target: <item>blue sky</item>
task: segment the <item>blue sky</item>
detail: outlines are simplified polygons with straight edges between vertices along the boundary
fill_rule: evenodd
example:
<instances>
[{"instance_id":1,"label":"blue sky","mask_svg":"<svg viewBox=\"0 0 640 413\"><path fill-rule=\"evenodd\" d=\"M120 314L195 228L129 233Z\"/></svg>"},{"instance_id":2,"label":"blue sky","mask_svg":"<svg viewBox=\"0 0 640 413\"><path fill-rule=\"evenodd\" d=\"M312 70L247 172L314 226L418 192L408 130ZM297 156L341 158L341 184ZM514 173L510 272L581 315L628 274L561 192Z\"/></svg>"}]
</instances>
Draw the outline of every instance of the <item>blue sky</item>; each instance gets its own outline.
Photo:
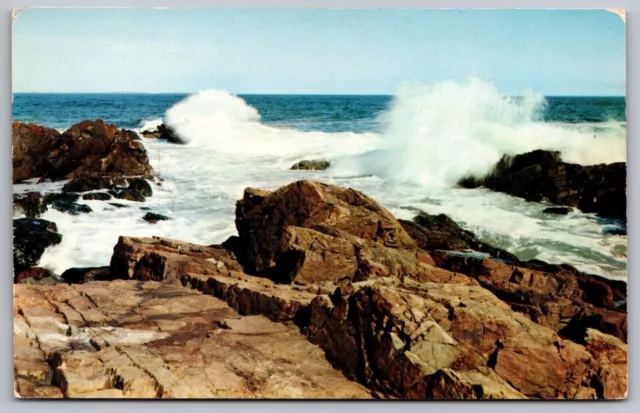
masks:
<instances>
[{"instance_id":1,"label":"blue sky","mask_svg":"<svg viewBox=\"0 0 640 413\"><path fill-rule=\"evenodd\" d=\"M13 86L15 92L191 92L210 88L225 89L233 93L262 93L393 94L400 82L435 82L445 80L465 80L472 76L495 82L503 92L516 93L528 88L547 95L625 95L625 25L619 16L602 10L436 10L402 9L395 10L243 9L28 9L20 14L13 26Z\"/></svg>"}]
</instances>

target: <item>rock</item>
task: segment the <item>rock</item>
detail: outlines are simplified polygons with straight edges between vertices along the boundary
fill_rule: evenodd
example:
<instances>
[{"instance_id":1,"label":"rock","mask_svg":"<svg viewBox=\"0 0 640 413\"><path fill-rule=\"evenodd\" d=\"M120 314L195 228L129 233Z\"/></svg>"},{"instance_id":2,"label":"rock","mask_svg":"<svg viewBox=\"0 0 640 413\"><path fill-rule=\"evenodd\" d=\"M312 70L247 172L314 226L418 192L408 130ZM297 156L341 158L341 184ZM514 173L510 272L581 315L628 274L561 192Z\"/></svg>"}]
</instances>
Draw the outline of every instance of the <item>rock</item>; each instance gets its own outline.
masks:
<instances>
[{"instance_id":1,"label":"rock","mask_svg":"<svg viewBox=\"0 0 640 413\"><path fill-rule=\"evenodd\" d=\"M75 203L60 201L56 201L52 203L52 208L61 212L68 213L72 215L77 215L85 213L90 213L94 211L87 205Z\"/></svg>"},{"instance_id":2,"label":"rock","mask_svg":"<svg viewBox=\"0 0 640 413\"><path fill-rule=\"evenodd\" d=\"M13 155L12 159L13 169L13 182L16 183L31 178L44 176L48 172L45 164L45 160L48 155L58 144L61 138L59 132L55 130L32 124L28 124L13 121L12 124L12 133Z\"/></svg>"},{"instance_id":3,"label":"rock","mask_svg":"<svg viewBox=\"0 0 640 413\"><path fill-rule=\"evenodd\" d=\"M443 269L465 274L478 280L483 287L489 290L515 310L525 314L534 321L550 328L567 338L580 341L587 328L596 329L615 336L625 341L627 336L627 312L616 307L615 303L625 299L627 294L626 283L619 281L612 281L597 276L582 273L570 266L553 266L540 261L518 262L516 266L489 258L479 258L442 252L432 254L437 266Z\"/></svg>"},{"instance_id":4,"label":"rock","mask_svg":"<svg viewBox=\"0 0 640 413\"><path fill-rule=\"evenodd\" d=\"M104 267L71 268L60 274L63 281L70 284L75 284L93 281L108 280L114 279L112 278L110 267Z\"/></svg>"},{"instance_id":5,"label":"rock","mask_svg":"<svg viewBox=\"0 0 640 413\"><path fill-rule=\"evenodd\" d=\"M150 212L149 212L144 215L143 219L148 222L154 224L159 221L169 220L172 219L168 217L163 215Z\"/></svg>"},{"instance_id":6,"label":"rock","mask_svg":"<svg viewBox=\"0 0 640 413\"><path fill-rule=\"evenodd\" d=\"M69 203L73 203L77 202L80 198L80 194L70 193L47 193L44 197L44 202L47 204L52 204L56 202Z\"/></svg>"},{"instance_id":7,"label":"rock","mask_svg":"<svg viewBox=\"0 0 640 413\"><path fill-rule=\"evenodd\" d=\"M242 271L241 267L227 250L214 246L210 247L162 238L120 237L114 249L110 264L114 278L149 280L179 280L188 273L195 273L204 275L213 274L227 274L231 271Z\"/></svg>"},{"instance_id":8,"label":"rock","mask_svg":"<svg viewBox=\"0 0 640 413\"><path fill-rule=\"evenodd\" d=\"M146 199L141 193L134 189L128 188L121 188L113 194L117 199L123 199L131 201L140 202L144 202Z\"/></svg>"},{"instance_id":9,"label":"rock","mask_svg":"<svg viewBox=\"0 0 640 413\"><path fill-rule=\"evenodd\" d=\"M14 168L14 182L35 177L54 180L70 179L82 176L137 176L152 177L154 173L148 161L148 157L141 142L133 132L125 130L118 130L116 126L106 124L101 120L92 121L87 120L73 126L61 135L53 130L17 122L13 122Z\"/></svg>"},{"instance_id":10,"label":"rock","mask_svg":"<svg viewBox=\"0 0 640 413\"><path fill-rule=\"evenodd\" d=\"M152 196L153 192L150 184L146 180L138 178L134 178L129 181L129 188L138 192L144 196L148 197Z\"/></svg>"},{"instance_id":11,"label":"rock","mask_svg":"<svg viewBox=\"0 0 640 413\"><path fill-rule=\"evenodd\" d=\"M170 127L164 124L160 124L156 130L152 131L142 131L142 135L146 138L151 139L161 139L166 140L171 143L182 144L186 144L186 141L179 137L175 131Z\"/></svg>"},{"instance_id":12,"label":"rock","mask_svg":"<svg viewBox=\"0 0 640 413\"><path fill-rule=\"evenodd\" d=\"M18 274L38 264L41 256L46 248L60 243L63 237L58 233L56 224L50 221L39 219L21 218L13 220L13 258L14 274Z\"/></svg>"},{"instance_id":13,"label":"rock","mask_svg":"<svg viewBox=\"0 0 640 413\"><path fill-rule=\"evenodd\" d=\"M473 232L463 229L449 217L445 214L435 215L431 215L421 211L412 221L399 220L404 229L408 232L411 237L417 241L419 247L427 251L446 250L472 250L486 253L494 257L513 262L519 261L516 256L506 251L492 246L479 240Z\"/></svg>"},{"instance_id":14,"label":"rock","mask_svg":"<svg viewBox=\"0 0 640 413\"><path fill-rule=\"evenodd\" d=\"M389 212L363 193L357 191L310 181L297 181L272 193L249 188L236 206L236 224L240 241L235 243L234 252L248 274L257 274L281 283L295 282L301 284L343 280L363 280L373 276L410 277L427 281L456 282L471 282L468 278L441 271L431 265L433 261L428 253L418 248L416 243Z\"/></svg>"},{"instance_id":15,"label":"rock","mask_svg":"<svg viewBox=\"0 0 640 413\"><path fill-rule=\"evenodd\" d=\"M219 398L318 399L371 398L369 390L357 383L348 380L325 359L323 351L309 342L295 327L273 322L262 316L242 316L218 299L170 282L117 281L96 281L84 284L45 286L16 285L14 312L14 367L16 392L22 398L49 397L82 398Z\"/></svg>"},{"instance_id":16,"label":"rock","mask_svg":"<svg viewBox=\"0 0 640 413\"><path fill-rule=\"evenodd\" d=\"M130 207L128 205L120 204L121 203L110 202L108 204L117 208L126 208Z\"/></svg>"},{"instance_id":17,"label":"rock","mask_svg":"<svg viewBox=\"0 0 640 413\"><path fill-rule=\"evenodd\" d=\"M293 170L326 170L330 166L330 162L325 160L303 160L293 165L290 169Z\"/></svg>"},{"instance_id":18,"label":"rock","mask_svg":"<svg viewBox=\"0 0 640 413\"><path fill-rule=\"evenodd\" d=\"M558 205L564 205L577 208L586 213L597 213L599 216L626 220L626 163L619 163L584 166L562 162L559 152L538 150L510 157L506 155L498 162L493 171L483 178L465 178L459 184L464 187L484 186L490 189L526 199L527 201L540 202L546 201Z\"/></svg>"},{"instance_id":19,"label":"rock","mask_svg":"<svg viewBox=\"0 0 640 413\"><path fill-rule=\"evenodd\" d=\"M36 267L32 267L21 272L14 276L14 283L41 284L56 284L58 281L53 275L50 270L44 268Z\"/></svg>"},{"instance_id":20,"label":"rock","mask_svg":"<svg viewBox=\"0 0 640 413\"><path fill-rule=\"evenodd\" d=\"M128 181L123 178L116 178L108 177L92 176L90 177L82 177L74 179L65 184L62 189L63 192L85 192L106 189L114 189L118 185L125 185Z\"/></svg>"},{"instance_id":21,"label":"rock","mask_svg":"<svg viewBox=\"0 0 640 413\"><path fill-rule=\"evenodd\" d=\"M604 357L596 357L583 346L561 338L553 331L535 323L510 308L482 287L451 284L421 283L388 279L378 279L339 287L329 298L318 296L311 302L310 323L306 330L309 339L325 350L328 358L350 378L355 379L371 388L391 397L418 399L431 398L445 399L510 398L573 399L604 397L602 387L611 389L608 398L621 398L626 394L627 374ZM626 354L626 345L610 336L601 335L614 343L619 354Z\"/></svg>"},{"instance_id":22,"label":"rock","mask_svg":"<svg viewBox=\"0 0 640 413\"><path fill-rule=\"evenodd\" d=\"M82 199L87 200L100 200L102 201L109 200L113 197L109 194L104 192L95 192L91 193L83 194Z\"/></svg>"},{"instance_id":23,"label":"rock","mask_svg":"<svg viewBox=\"0 0 640 413\"><path fill-rule=\"evenodd\" d=\"M548 207L550 208L546 208L542 211L543 213L561 215L567 215L570 211L571 213L572 209L567 207Z\"/></svg>"},{"instance_id":24,"label":"rock","mask_svg":"<svg viewBox=\"0 0 640 413\"><path fill-rule=\"evenodd\" d=\"M13 194L13 214L23 214L28 218L37 218L42 214L48 210L45 200L39 192L29 192L25 194Z\"/></svg>"}]
</instances>

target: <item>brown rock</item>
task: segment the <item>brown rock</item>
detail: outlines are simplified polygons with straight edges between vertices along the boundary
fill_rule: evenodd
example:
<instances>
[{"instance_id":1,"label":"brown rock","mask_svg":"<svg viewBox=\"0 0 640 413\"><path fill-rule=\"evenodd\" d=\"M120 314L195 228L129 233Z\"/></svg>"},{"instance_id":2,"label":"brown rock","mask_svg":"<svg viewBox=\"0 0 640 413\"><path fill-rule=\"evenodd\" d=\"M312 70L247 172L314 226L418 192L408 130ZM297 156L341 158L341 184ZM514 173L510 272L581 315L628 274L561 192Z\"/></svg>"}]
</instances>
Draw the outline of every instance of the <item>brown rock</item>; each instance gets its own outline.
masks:
<instances>
[{"instance_id":1,"label":"brown rock","mask_svg":"<svg viewBox=\"0 0 640 413\"><path fill-rule=\"evenodd\" d=\"M222 301L170 282L161 283L117 280L74 285L34 286L17 285L14 294L14 354L16 389L20 397L31 398L53 397L82 398L292 398L370 398L369 391L360 385L348 380L328 363L322 351L307 341L295 328L272 322L262 316L241 317Z\"/></svg>"},{"instance_id":2,"label":"brown rock","mask_svg":"<svg viewBox=\"0 0 640 413\"><path fill-rule=\"evenodd\" d=\"M325 350L328 358L348 376L392 397L409 398L537 398L552 399L595 398L602 387L610 389L619 398L620 387L626 389L626 378L618 373L608 374L601 368L604 363L611 372L608 360L597 361L585 347L559 337L555 332L537 324L511 309L482 287L447 284L405 282L401 284L391 279L379 279L340 287L329 299L319 296L312 302L308 338ZM626 354L626 345L613 337L602 335L615 342L617 354Z\"/></svg>"},{"instance_id":3,"label":"brown rock","mask_svg":"<svg viewBox=\"0 0 640 413\"><path fill-rule=\"evenodd\" d=\"M46 178L54 180L69 179L84 176L134 176L153 177L153 170L149 164L145 149L135 133L122 129L118 130L115 125L108 125L102 120L91 121L87 120L73 126L61 135L53 130L17 122L13 122L14 166L14 182L35 177Z\"/></svg>"},{"instance_id":4,"label":"brown rock","mask_svg":"<svg viewBox=\"0 0 640 413\"><path fill-rule=\"evenodd\" d=\"M524 313L534 321L555 330L565 337L578 342L582 340L587 328L593 328L615 336L626 342L627 334L627 320L626 307L618 308L618 303L622 300L626 300L626 282L612 281L593 275L584 274L569 266L538 265L544 271L526 267L537 267L531 262L520 262L517 266L508 264L489 258L479 258L462 254L440 252L432 254L437 266L447 270L465 274L477 280L484 287L491 291L517 311Z\"/></svg>"}]
</instances>

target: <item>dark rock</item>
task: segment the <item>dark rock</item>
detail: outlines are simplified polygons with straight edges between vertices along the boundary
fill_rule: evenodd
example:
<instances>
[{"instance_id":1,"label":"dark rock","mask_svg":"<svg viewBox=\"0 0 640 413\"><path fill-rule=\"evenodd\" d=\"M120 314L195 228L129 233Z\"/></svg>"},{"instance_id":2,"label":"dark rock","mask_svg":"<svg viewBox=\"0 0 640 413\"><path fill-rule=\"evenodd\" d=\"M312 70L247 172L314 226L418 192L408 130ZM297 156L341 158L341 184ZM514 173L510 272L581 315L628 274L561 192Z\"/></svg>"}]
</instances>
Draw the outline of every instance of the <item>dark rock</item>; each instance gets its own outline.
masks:
<instances>
[{"instance_id":1,"label":"dark rock","mask_svg":"<svg viewBox=\"0 0 640 413\"><path fill-rule=\"evenodd\" d=\"M163 215L151 212L149 212L144 215L143 219L148 222L154 224L159 221L168 220L172 219L168 217Z\"/></svg>"},{"instance_id":2,"label":"dark rock","mask_svg":"<svg viewBox=\"0 0 640 413\"><path fill-rule=\"evenodd\" d=\"M63 192L85 192L106 189L113 189L119 184L124 184L127 182L123 178L119 179L115 179L108 177L81 177L72 180L65 184L62 189Z\"/></svg>"},{"instance_id":3,"label":"dark rock","mask_svg":"<svg viewBox=\"0 0 640 413\"><path fill-rule=\"evenodd\" d=\"M74 284L95 281L105 281L113 279L110 268L111 267L108 266L104 267L97 267L75 268L71 268L62 273L61 277L63 281L70 284Z\"/></svg>"},{"instance_id":4,"label":"dark rock","mask_svg":"<svg viewBox=\"0 0 640 413\"><path fill-rule=\"evenodd\" d=\"M149 164L147 154L141 142L133 132L119 129L114 125L108 125L102 120L91 121L87 120L73 126L61 135L54 130L14 121L12 138L14 147L13 161L14 182L36 177L53 180L70 179L82 176L136 176L153 177L153 170Z\"/></svg>"},{"instance_id":5,"label":"dark rock","mask_svg":"<svg viewBox=\"0 0 640 413\"><path fill-rule=\"evenodd\" d=\"M115 194L115 198L139 202L144 202L146 198L141 193L134 189L128 188L120 188Z\"/></svg>"},{"instance_id":6,"label":"dark rock","mask_svg":"<svg viewBox=\"0 0 640 413\"><path fill-rule=\"evenodd\" d=\"M567 215L570 211L571 213L572 209L568 207L548 207L550 208L545 208L542 212L544 213L562 215Z\"/></svg>"},{"instance_id":7,"label":"dark rock","mask_svg":"<svg viewBox=\"0 0 640 413\"><path fill-rule=\"evenodd\" d=\"M330 162L325 160L303 160L293 165L290 169L293 170L326 170L330 166Z\"/></svg>"},{"instance_id":8,"label":"dark rock","mask_svg":"<svg viewBox=\"0 0 640 413\"><path fill-rule=\"evenodd\" d=\"M108 204L117 208L126 208L130 207L128 205L120 204L121 203L110 202Z\"/></svg>"},{"instance_id":9,"label":"dark rock","mask_svg":"<svg viewBox=\"0 0 640 413\"><path fill-rule=\"evenodd\" d=\"M28 218L36 218L48 210L45 200L39 192L30 192L25 194L13 194L13 214L20 213L24 214Z\"/></svg>"},{"instance_id":10,"label":"dark rock","mask_svg":"<svg viewBox=\"0 0 640 413\"><path fill-rule=\"evenodd\" d=\"M149 207L143 207L145 206L138 208L141 210L147 211L151 211L151 208Z\"/></svg>"},{"instance_id":11,"label":"dark rock","mask_svg":"<svg viewBox=\"0 0 640 413\"><path fill-rule=\"evenodd\" d=\"M449 217L443 214L437 215L431 215L421 211L412 221L403 220L399 220L404 229L417 241L419 247L427 251L446 250L472 250L486 253L494 257L511 262L515 262L519 261L516 256L505 250L499 249L479 240L473 232L463 229Z\"/></svg>"},{"instance_id":12,"label":"dark rock","mask_svg":"<svg viewBox=\"0 0 640 413\"><path fill-rule=\"evenodd\" d=\"M142 195L146 197L152 196L153 192L150 184L144 179L134 178L129 181L129 188L138 191Z\"/></svg>"},{"instance_id":13,"label":"dark rock","mask_svg":"<svg viewBox=\"0 0 640 413\"><path fill-rule=\"evenodd\" d=\"M87 205L69 202L60 201L56 201L52 203L52 208L61 212L68 213L72 215L78 215L84 213L90 213L94 211Z\"/></svg>"},{"instance_id":14,"label":"dark rock","mask_svg":"<svg viewBox=\"0 0 640 413\"><path fill-rule=\"evenodd\" d=\"M13 256L14 274L18 274L38 264L41 257L47 247L58 244L62 241L62 235L58 233L56 224L50 221L39 219L22 218L13 220L13 232L14 236L13 243Z\"/></svg>"},{"instance_id":15,"label":"dark rock","mask_svg":"<svg viewBox=\"0 0 640 413\"><path fill-rule=\"evenodd\" d=\"M44 200L46 204L52 204L55 202L59 202L72 203L76 202L80 199L80 195L75 193L48 193L44 195Z\"/></svg>"},{"instance_id":16,"label":"dark rock","mask_svg":"<svg viewBox=\"0 0 640 413\"><path fill-rule=\"evenodd\" d=\"M104 192L93 192L95 193L90 193L84 194L82 198L85 200L99 200L103 201L111 199L113 197L109 194Z\"/></svg>"},{"instance_id":17,"label":"dark rock","mask_svg":"<svg viewBox=\"0 0 640 413\"><path fill-rule=\"evenodd\" d=\"M164 124L160 124L156 130L152 131L142 131L143 136L148 139L159 139L166 140L171 143L180 144L186 144L186 141L179 137L175 131L170 127Z\"/></svg>"},{"instance_id":18,"label":"dark rock","mask_svg":"<svg viewBox=\"0 0 640 413\"><path fill-rule=\"evenodd\" d=\"M577 208L586 213L596 213L600 216L626 220L626 163L617 163L586 166L562 162L559 152L537 150L532 152L513 156L504 156L487 176L480 178L466 177L459 182L459 186L468 187L483 186L493 190L502 192L534 202L548 202L558 205L564 205Z\"/></svg>"}]
</instances>

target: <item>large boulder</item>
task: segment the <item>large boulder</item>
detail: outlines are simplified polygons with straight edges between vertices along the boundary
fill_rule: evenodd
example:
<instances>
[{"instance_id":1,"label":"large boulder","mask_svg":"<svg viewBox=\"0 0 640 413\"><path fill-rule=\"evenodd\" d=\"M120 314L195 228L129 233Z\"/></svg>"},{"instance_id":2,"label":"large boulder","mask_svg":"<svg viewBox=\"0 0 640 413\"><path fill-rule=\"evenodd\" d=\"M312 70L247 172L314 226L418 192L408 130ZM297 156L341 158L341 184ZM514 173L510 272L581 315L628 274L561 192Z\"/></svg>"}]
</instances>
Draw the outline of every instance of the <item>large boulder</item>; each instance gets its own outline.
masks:
<instances>
[{"instance_id":1,"label":"large boulder","mask_svg":"<svg viewBox=\"0 0 640 413\"><path fill-rule=\"evenodd\" d=\"M103 120L91 121L87 120L73 126L61 135L53 130L17 122L13 122L14 168L14 182L36 177L58 180L86 176L139 176L150 177L154 174L149 162L145 148L135 133L106 124Z\"/></svg>"},{"instance_id":2,"label":"large boulder","mask_svg":"<svg viewBox=\"0 0 640 413\"><path fill-rule=\"evenodd\" d=\"M58 244L62 241L62 235L58 233L56 224L50 221L39 219L21 218L13 220L13 258L14 274L18 274L25 270L37 265L45 249L51 246Z\"/></svg>"},{"instance_id":3,"label":"large boulder","mask_svg":"<svg viewBox=\"0 0 640 413\"><path fill-rule=\"evenodd\" d=\"M432 266L433 262L429 254L418 248L417 244L389 212L368 196L358 191L311 181L298 181L272 192L248 188L236 207L236 225L239 235L237 240L229 243L247 273L264 276L278 282L307 284L325 281L353 280L363 280L373 276L410 277L423 280L452 282L451 273L443 272ZM455 277L461 282L470 282L464 277Z\"/></svg>"},{"instance_id":4,"label":"large boulder","mask_svg":"<svg viewBox=\"0 0 640 413\"><path fill-rule=\"evenodd\" d=\"M481 186L536 202L549 202L553 204L575 207L586 213L597 213L599 216L626 220L626 162L585 166L563 162L559 152L537 150L528 153L512 156L504 156L487 176L479 178L469 177L463 179L458 183L464 187L474 187Z\"/></svg>"},{"instance_id":5,"label":"large boulder","mask_svg":"<svg viewBox=\"0 0 640 413\"><path fill-rule=\"evenodd\" d=\"M12 124L12 133L13 155L12 159L13 169L13 183L32 178L45 176L49 172L47 169L46 158L54 148L58 147L61 139L60 133L54 129L46 128L41 126L14 121Z\"/></svg>"}]
</instances>

